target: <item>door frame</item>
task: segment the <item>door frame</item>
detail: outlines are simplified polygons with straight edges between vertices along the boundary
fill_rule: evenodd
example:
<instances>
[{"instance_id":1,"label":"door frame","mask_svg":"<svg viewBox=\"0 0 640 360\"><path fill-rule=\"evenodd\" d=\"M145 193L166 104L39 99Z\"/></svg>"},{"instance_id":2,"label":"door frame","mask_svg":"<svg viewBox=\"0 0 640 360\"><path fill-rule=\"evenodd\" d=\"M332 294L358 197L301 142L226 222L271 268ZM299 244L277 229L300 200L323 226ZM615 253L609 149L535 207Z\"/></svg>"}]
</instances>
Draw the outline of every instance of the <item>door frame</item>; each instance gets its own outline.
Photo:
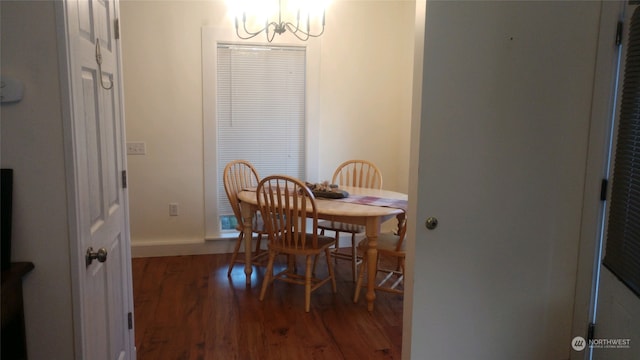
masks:
<instances>
[{"instance_id":1,"label":"door frame","mask_svg":"<svg viewBox=\"0 0 640 360\"><path fill-rule=\"evenodd\" d=\"M610 179L610 158L615 135L613 126L617 105L618 80L622 63L622 45L616 45L613 40L616 36L618 21L624 21L626 2L621 0L613 2L603 1L601 5L601 20L595 74L594 88L584 189L580 245L578 257L578 265L572 329L573 336L581 336L587 339L589 324L594 321L594 312L597 301L597 289L600 273L600 265L603 247L607 203L601 199L602 185L603 179ZM581 359L588 358L589 351L579 352L571 351L571 359ZM610 192L605 188L607 197Z\"/></svg>"},{"instance_id":2,"label":"door frame","mask_svg":"<svg viewBox=\"0 0 640 360\"><path fill-rule=\"evenodd\" d=\"M67 11L69 6L74 6L78 0L64 0L55 2L55 14L57 26L58 53L61 111L63 119L63 128L68 220L72 309L74 336L74 347L75 359L87 359L86 346L87 333L84 326L85 302L86 290L82 280L86 271L85 252L82 242L81 214L82 204L85 200L80 191L78 177L79 170L78 165L80 153L77 148L78 139L76 135L74 108L78 105L78 100L74 94L75 88L71 74L75 64L74 56L75 52L74 43L72 39ZM127 169L125 126L124 125L124 105L121 48L120 40L113 43L116 54L116 73L118 86L114 86L120 105L118 109L121 121L120 134L122 141L120 153L123 171ZM128 189L123 187L122 208L125 219L123 245L127 260L131 258ZM128 309L133 315L133 298L131 261L126 261L126 266L123 270L129 282L126 293L128 300ZM135 342L133 322L128 338L128 359L135 359ZM120 19L119 0L110 0L114 7L114 19Z\"/></svg>"}]
</instances>

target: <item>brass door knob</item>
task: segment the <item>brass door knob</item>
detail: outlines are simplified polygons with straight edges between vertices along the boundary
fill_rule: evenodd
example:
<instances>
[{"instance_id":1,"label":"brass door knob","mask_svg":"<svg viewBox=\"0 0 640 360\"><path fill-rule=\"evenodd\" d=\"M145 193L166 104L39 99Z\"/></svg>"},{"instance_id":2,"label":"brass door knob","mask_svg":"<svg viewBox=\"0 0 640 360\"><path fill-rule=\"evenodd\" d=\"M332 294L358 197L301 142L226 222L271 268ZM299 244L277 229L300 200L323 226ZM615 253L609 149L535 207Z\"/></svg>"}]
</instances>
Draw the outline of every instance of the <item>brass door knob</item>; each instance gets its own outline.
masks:
<instances>
[{"instance_id":1,"label":"brass door knob","mask_svg":"<svg viewBox=\"0 0 640 360\"><path fill-rule=\"evenodd\" d=\"M427 229L432 230L436 228L438 224L438 222L437 218L433 217L430 217L426 219L425 225Z\"/></svg>"},{"instance_id":2,"label":"brass door knob","mask_svg":"<svg viewBox=\"0 0 640 360\"><path fill-rule=\"evenodd\" d=\"M105 248L101 248L96 252L94 252L92 247L88 247L85 257L87 267L92 263L94 259L97 259L99 262L104 263L107 259L107 251Z\"/></svg>"}]
</instances>

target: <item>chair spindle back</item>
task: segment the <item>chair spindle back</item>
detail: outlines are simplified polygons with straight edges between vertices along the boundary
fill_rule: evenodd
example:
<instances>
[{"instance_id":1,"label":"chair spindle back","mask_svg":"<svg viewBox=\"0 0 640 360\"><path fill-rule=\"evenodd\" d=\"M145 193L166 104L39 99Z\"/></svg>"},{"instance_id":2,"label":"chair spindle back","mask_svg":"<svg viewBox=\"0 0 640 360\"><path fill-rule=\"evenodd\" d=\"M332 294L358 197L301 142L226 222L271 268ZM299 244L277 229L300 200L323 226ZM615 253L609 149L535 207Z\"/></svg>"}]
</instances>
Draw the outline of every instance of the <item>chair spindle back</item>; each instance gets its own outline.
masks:
<instances>
[{"instance_id":1,"label":"chair spindle back","mask_svg":"<svg viewBox=\"0 0 640 360\"><path fill-rule=\"evenodd\" d=\"M313 236L311 242L307 243L306 239L307 233L317 234L318 216L314 196L306 185L300 180L284 175L275 175L264 178L259 184L257 190L257 198L258 206L263 218L270 243L278 247L303 250L309 246L317 248L317 236ZM307 230L307 218L312 220L312 228Z\"/></svg>"},{"instance_id":2,"label":"chair spindle back","mask_svg":"<svg viewBox=\"0 0 640 360\"><path fill-rule=\"evenodd\" d=\"M233 210L235 216L239 224L242 224L242 219L238 200L237 196L240 191L247 188L255 188L258 184L260 179L257 171L250 162L243 160L235 160L228 163L225 167L223 174L223 181L226 194Z\"/></svg>"},{"instance_id":3,"label":"chair spindle back","mask_svg":"<svg viewBox=\"0 0 640 360\"><path fill-rule=\"evenodd\" d=\"M367 188L382 189L382 176L380 171L375 164L366 160L349 160L339 165L334 174L332 179L332 183L345 186L349 186Z\"/></svg>"}]
</instances>

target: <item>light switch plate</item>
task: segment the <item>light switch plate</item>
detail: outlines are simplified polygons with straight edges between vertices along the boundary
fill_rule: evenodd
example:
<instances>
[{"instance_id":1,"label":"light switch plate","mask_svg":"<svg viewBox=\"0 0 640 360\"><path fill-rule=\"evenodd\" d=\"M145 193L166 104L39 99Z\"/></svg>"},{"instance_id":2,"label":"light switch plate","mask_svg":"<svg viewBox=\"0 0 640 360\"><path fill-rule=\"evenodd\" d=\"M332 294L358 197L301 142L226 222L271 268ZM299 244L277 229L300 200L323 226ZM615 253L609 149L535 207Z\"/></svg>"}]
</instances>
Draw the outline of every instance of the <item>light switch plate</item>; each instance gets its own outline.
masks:
<instances>
[{"instance_id":1,"label":"light switch plate","mask_svg":"<svg viewBox=\"0 0 640 360\"><path fill-rule=\"evenodd\" d=\"M172 216L178 216L179 214L178 207L178 203L170 203L169 206L169 215Z\"/></svg>"},{"instance_id":2,"label":"light switch plate","mask_svg":"<svg viewBox=\"0 0 640 360\"><path fill-rule=\"evenodd\" d=\"M143 142L127 142L127 154L130 155L145 155L146 153L146 144Z\"/></svg>"}]
</instances>

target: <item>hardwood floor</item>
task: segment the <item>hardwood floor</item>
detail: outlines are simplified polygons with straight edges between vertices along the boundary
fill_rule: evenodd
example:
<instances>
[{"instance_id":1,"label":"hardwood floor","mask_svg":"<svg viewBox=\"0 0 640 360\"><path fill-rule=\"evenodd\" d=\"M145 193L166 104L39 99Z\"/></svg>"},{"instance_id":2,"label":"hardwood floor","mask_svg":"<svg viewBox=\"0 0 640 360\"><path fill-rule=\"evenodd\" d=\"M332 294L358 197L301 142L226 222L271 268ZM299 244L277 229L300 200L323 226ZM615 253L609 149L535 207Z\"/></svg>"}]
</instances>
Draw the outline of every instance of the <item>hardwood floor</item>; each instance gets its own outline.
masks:
<instances>
[{"instance_id":1,"label":"hardwood floor","mask_svg":"<svg viewBox=\"0 0 640 360\"><path fill-rule=\"evenodd\" d=\"M304 287L278 281L269 289L263 302L258 299L265 268L254 268L252 286L248 288L245 284L243 265L237 264L230 279L226 275L230 254L183 256L133 259L133 276L135 312L135 339L138 360L177 359L395 359L400 359L402 339L402 295L378 292L374 313L368 313L363 295L357 305L352 300L355 284L351 281L350 264L346 261L339 261L336 266L337 294L332 294L330 283L312 293L311 312L304 313ZM318 275L324 276L326 270L318 262ZM300 261L299 271L303 269Z\"/></svg>"}]
</instances>

